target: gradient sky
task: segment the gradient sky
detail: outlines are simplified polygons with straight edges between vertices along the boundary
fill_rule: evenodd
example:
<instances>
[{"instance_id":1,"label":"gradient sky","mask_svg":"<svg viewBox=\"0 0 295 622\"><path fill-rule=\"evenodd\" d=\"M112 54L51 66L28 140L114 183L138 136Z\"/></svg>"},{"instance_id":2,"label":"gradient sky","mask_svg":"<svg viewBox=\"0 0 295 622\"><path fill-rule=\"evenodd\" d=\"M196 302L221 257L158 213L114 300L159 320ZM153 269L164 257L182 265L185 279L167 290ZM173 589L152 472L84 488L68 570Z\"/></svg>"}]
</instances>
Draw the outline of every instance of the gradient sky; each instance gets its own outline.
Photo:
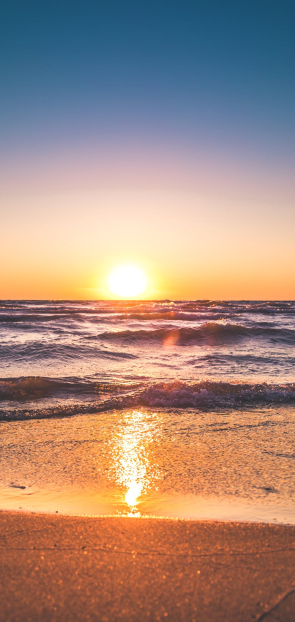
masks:
<instances>
[{"instance_id":1,"label":"gradient sky","mask_svg":"<svg viewBox=\"0 0 295 622\"><path fill-rule=\"evenodd\" d=\"M18 0L0 3L0 298L108 298L106 283L110 270L119 263L132 262L146 270L150 284L146 296L154 298L211 298L232 299L295 298L295 6L293 1L160 1L97 0L80 2Z\"/></svg>"}]
</instances>

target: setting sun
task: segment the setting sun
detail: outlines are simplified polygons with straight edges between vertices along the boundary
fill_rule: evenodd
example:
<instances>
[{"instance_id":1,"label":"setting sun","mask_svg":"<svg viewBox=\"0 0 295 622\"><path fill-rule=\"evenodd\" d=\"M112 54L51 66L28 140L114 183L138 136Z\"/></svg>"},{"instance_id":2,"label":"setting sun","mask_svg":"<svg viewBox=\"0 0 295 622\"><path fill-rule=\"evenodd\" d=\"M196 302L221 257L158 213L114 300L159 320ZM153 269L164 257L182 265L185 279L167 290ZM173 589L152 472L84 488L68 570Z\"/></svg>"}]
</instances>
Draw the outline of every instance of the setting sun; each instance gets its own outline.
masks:
<instances>
[{"instance_id":1,"label":"setting sun","mask_svg":"<svg viewBox=\"0 0 295 622\"><path fill-rule=\"evenodd\" d=\"M114 269L109 278L109 288L112 293L123 298L128 298L135 297L141 294L145 291L147 284L147 279L145 273L139 268L133 265L123 265L125 266L120 266Z\"/></svg>"}]
</instances>

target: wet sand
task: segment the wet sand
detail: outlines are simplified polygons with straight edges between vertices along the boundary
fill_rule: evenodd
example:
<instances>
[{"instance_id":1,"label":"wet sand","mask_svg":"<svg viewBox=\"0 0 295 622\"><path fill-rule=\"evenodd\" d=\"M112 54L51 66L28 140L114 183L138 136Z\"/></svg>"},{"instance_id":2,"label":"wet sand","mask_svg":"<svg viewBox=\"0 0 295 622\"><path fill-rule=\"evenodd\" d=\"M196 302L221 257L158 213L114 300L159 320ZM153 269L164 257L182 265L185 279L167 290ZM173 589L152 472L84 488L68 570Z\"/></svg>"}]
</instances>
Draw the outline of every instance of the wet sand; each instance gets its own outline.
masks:
<instances>
[{"instance_id":1,"label":"wet sand","mask_svg":"<svg viewBox=\"0 0 295 622\"><path fill-rule=\"evenodd\" d=\"M0 570L1 576L0 599L0 620L4 622L77 621L156 621L161 620L211 622L248 622L255 620L295 622L295 527L261 524L110 517L90 518L16 512L0 512Z\"/></svg>"}]
</instances>

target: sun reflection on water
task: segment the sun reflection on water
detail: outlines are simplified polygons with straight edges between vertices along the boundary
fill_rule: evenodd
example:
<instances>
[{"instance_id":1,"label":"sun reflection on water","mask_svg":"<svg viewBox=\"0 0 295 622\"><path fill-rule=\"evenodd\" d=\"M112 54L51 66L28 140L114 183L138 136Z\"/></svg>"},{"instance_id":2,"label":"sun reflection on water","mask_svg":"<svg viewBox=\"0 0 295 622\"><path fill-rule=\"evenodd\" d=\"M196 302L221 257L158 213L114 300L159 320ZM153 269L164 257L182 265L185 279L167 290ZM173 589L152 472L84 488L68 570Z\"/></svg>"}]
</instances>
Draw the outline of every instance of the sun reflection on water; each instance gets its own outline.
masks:
<instances>
[{"instance_id":1,"label":"sun reflection on water","mask_svg":"<svg viewBox=\"0 0 295 622\"><path fill-rule=\"evenodd\" d=\"M148 454L148 448L153 439L153 426L152 415L139 411L132 411L124 414L124 419L120 428L116 439L115 454L115 465L117 482L122 486L125 493L124 498L124 506L126 503L128 513L133 516L140 516L139 508L142 496L150 485L151 471Z\"/></svg>"},{"instance_id":2,"label":"sun reflection on water","mask_svg":"<svg viewBox=\"0 0 295 622\"><path fill-rule=\"evenodd\" d=\"M125 496L125 500L128 505L133 509L134 509L137 503L137 498L140 496L143 486L141 482L132 482L128 485L130 486Z\"/></svg>"}]
</instances>

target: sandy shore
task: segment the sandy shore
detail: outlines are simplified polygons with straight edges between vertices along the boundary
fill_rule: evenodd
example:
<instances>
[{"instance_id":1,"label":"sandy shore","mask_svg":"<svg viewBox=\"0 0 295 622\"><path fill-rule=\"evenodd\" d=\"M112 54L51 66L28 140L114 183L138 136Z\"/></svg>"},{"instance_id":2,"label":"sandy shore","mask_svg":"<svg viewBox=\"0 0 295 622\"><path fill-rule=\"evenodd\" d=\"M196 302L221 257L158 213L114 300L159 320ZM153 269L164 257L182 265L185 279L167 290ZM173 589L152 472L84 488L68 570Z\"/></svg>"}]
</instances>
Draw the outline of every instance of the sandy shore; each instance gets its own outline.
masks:
<instances>
[{"instance_id":1,"label":"sandy shore","mask_svg":"<svg viewBox=\"0 0 295 622\"><path fill-rule=\"evenodd\" d=\"M0 512L0 573L1 577L0 608L0 620L5 622L94 620L103 622L121 620L127 621L160 620L211 622L248 622L255 620L290 622L295 620L295 527L269 525L107 517L89 518L9 512Z\"/></svg>"}]
</instances>

